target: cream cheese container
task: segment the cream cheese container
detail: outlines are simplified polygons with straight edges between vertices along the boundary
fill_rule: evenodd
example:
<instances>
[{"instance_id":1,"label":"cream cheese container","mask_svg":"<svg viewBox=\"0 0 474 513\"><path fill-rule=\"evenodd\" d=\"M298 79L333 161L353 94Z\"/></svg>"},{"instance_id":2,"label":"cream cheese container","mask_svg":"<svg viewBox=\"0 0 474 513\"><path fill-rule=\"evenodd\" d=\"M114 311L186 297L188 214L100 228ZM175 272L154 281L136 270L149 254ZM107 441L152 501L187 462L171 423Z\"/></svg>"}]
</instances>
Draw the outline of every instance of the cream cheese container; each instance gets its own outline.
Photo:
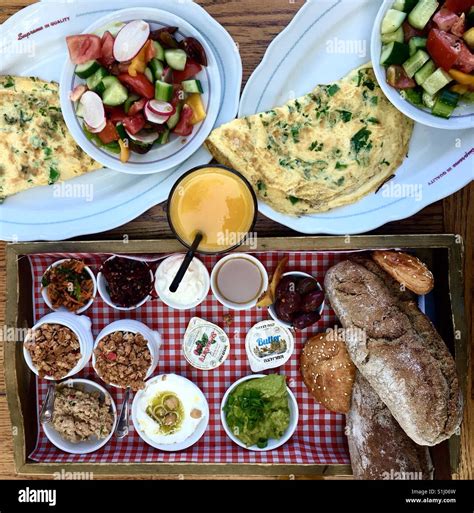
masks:
<instances>
[{"instance_id":1,"label":"cream cheese container","mask_svg":"<svg viewBox=\"0 0 474 513\"><path fill-rule=\"evenodd\" d=\"M247 334L245 343L246 351L250 366L253 372L258 372L264 370L278 367L287 362L293 353L294 349L294 338L290 330L273 320L266 320L258 323L253 326Z\"/></svg>"},{"instance_id":2,"label":"cream cheese container","mask_svg":"<svg viewBox=\"0 0 474 513\"><path fill-rule=\"evenodd\" d=\"M229 354L230 350L230 343L229 338L222 328L212 323L197 317L193 317L190 321L185 333L183 343L183 352L186 359L191 366L201 370L210 370L218 367L225 361Z\"/></svg>"}]
</instances>

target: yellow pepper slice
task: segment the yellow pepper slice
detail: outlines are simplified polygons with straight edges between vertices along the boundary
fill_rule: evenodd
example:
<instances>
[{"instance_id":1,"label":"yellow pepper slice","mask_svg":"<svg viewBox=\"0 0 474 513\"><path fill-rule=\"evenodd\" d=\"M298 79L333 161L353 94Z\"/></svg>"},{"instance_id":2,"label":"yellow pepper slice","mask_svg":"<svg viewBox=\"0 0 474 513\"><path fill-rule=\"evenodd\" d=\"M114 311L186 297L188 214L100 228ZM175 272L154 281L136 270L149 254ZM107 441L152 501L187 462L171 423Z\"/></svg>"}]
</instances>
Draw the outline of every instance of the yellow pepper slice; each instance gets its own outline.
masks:
<instances>
[{"instance_id":1,"label":"yellow pepper slice","mask_svg":"<svg viewBox=\"0 0 474 513\"><path fill-rule=\"evenodd\" d=\"M474 75L467 74L455 69L451 69L448 73L455 80L460 84L467 86L471 89L474 90Z\"/></svg>"},{"instance_id":2,"label":"yellow pepper slice","mask_svg":"<svg viewBox=\"0 0 474 513\"><path fill-rule=\"evenodd\" d=\"M200 122L206 118L206 113L201 97L200 93L194 93L190 94L186 100L186 102L191 108L193 112L193 116L190 121L191 124L194 125Z\"/></svg>"},{"instance_id":3,"label":"yellow pepper slice","mask_svg":"<svg viewBox=\"0 0 474 513\"><path fill-rule=\"evenodd\" d=\"M127 163L130 157L130 150L127 143L123 140L119 138L118 144L119 142L120 150L121 150L120 155L120 161L123 163Z\"/></svg>"},{"instance_id":4,"label":"yellow pepper slice","mask_svg":"<svg viewBox=\"0 0 474 513\"><path fill-rule=\"evenodd\" d=\"M128 70L129 76L136 77L138 72L144 73L146 69L146 44L130 63Z\"/></svg>"},{"instance_id":5,"label":"yellow pepper slice","mask_svg":"<svg viewBox=\"0 0 474 513\"><path fill-rule=\"evenodd\" d=\"M456 84L450 87L450 89L451 91L456 93L462 95L468 92L469 90L468 86L460 84Z\"/></svg>"}]
</instances>

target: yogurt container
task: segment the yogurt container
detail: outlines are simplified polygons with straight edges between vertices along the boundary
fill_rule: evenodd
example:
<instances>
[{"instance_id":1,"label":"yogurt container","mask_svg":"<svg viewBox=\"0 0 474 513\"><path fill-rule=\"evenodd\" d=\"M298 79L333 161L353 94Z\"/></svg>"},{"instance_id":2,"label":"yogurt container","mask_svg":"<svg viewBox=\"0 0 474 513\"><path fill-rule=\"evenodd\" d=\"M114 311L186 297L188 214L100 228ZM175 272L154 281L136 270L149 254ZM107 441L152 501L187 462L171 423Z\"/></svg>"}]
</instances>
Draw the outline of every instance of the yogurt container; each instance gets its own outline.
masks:
<instances>
[{"instance_id":1,"label":"yogurt container","mask_svg":"<svg viewBox=\"0 0 474 513\"><path fill-rule=\"evenodd\" d=\"M230 350L230 343L229 338L222 328L212 323L194 316L191 320L185 333L183 343L183 352L186 359L190 365L200 370L210 370L218 367L225 361L229 354Z\"/></svg>"},{"instance_id":2,"label":"yogurt container","mask_svg":"<svg viewBox=\"0 0 474 513\"><path fill-rule=\"evenodd\" d=\"M266 320L256 324L251 328L247 334L245 343L246 351L250 366L253 372L258 372L264 370L278 367L287 362L293 353L294 349L294 337L290 330L274 320Z\"/></svg>"}]
</instances>

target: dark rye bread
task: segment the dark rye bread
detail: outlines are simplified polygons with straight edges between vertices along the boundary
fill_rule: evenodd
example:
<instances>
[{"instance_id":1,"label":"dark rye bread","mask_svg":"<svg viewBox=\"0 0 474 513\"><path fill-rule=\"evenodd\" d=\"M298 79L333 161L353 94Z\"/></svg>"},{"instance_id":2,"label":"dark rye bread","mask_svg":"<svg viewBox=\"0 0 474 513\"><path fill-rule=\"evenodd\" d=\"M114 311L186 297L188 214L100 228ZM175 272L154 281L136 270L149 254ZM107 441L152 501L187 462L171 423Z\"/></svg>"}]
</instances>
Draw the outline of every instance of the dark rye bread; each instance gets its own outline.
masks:
<instances>
[{"instance_id":1,"label":"dark rye bread","mask_svg":"<svg viewBox=\"0 0 474 513\"><path fill-rule=\"evenodd\" d=\"M360 372L357 372L353 388L351 406L346 418L346 428L352 469L355 479L433 479L433 468L427 446L416 445L401 428L385 405Z\"/></svg>"},{"instance_id":2,"label":"dark rye bread","mask_svg":"<svg viewBox=\"0 0 474 513\"><path fill-rule=\"evenodd\" d=\"M332 307L345 328L353 327L346 339L346 346L353 362L377 393L410 438L420 445L435 445L448 438L455 432L462 419L462 398L454 361L445 344L429 320L418 308L410 293L403 292L393 279L371 260L358 257L351 261L340 262L328 271L325 278L325 289Z\"/></svg>"}]
</instances>

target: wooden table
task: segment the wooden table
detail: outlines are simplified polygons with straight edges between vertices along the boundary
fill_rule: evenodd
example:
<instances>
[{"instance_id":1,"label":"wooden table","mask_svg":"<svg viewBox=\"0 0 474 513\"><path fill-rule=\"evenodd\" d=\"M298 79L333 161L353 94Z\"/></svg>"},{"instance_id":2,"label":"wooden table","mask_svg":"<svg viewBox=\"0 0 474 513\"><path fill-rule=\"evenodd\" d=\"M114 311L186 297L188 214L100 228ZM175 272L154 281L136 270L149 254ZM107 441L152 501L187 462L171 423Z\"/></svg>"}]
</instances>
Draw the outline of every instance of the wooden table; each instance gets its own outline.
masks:
<instances>
[{"instance_id":1,"label":"wooden table","mask_svg":"<svg viewBox=\"0 0 474 513\"><path fill-rule=\"evenodd\" d=\"M244 68L244 84L263 56L268 45L289 22L304 2L299 0L196 0L228 30L239 46ZM470 341L474 332L474 182L461 191L424 209L413 217L388 224L371 233L386 234L432 233L454 233L463 236L465 247L465 308L468 329L471 334ZM86 239L122 239L125 235L132 239L163 238L172 236L165 218L163 205L158 205L128 224L105 233L92 235ZM473 359L471 358L468 388L468 394L462 431L462 457L459 474L455 478L474 479L474 418ZM6 401L2 364L0 375L0 478L15 478L12 451L12 437L14 433L11 426ZM291 236L297 233L260 215L255 229L262 236ZM33 0L0 0L0 23L20 9L33 2ZM0 297L5 298L5 244L0 242ZM5 303L4 299L0 307L0 322L4 321ZM3 351L0 350L0 359L3 364Z\"/></svg>"}]
</instances>

